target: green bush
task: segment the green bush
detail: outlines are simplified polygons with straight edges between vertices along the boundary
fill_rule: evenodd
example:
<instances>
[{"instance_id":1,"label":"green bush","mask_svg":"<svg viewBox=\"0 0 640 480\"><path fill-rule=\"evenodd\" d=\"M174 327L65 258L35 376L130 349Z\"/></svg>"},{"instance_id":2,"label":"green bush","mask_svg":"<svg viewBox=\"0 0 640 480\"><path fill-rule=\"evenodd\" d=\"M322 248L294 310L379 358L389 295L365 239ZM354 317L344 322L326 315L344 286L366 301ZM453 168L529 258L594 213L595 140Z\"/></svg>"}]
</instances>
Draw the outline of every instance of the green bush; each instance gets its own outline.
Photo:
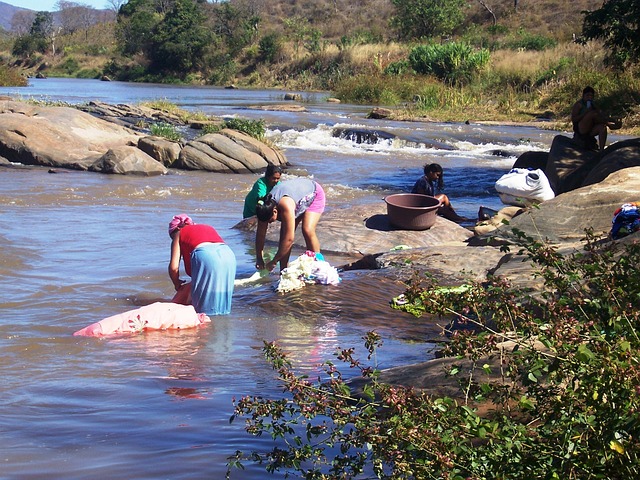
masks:
<instances>
[{"instance_id":1,"label":"green bush","mask_svg":"<svg viewBox=\"0 0 640 480\"><path fill-rule=\"evenodd\" d=\"M336 86L336 93L338 97L345 101L364 104L380 104L382 99L385 94L384 92L388 89L387 80L383 77L363 75L353 77L345 78Z\"/></svg>"},{"instance_id":2,"label":"green bush","mask_svg":"<svg viewBox=\"0 0 640 480\"><path fill-rule=\"evenodd\" d=\"M101 78L100 77L101 75L99 71L95 69L80 69L75 75L76 78L91 79Z\"/></svg>"},{"instance_id":3,"label":"green bush","mask_svg":"<svg viewBox=\"0 0 640 480\"><path fill-rule=\"evenodd\" d=\"M339 50L343 50L349 47L358 45L373 44L377 44L383 41L382 35L373 33L373 32L366 30L357 30L352 33L347 35L343 35L336 43Z\"/></svg>"},{"instance_id":4,"label":"green bush","mask_svg":"<svg viewBox=\"0 0 640 480\"><path fill-rule=\"evenodd\" d=\"M263 139L266 131L265 122L263 119L256 120L233 118L231 119L225 119L225 127L228 128L240 131L257 139Z\"/></svg>"},{"instance_id":5,"label":"green bush","mask_svg":"<svg viewBox=\"0 0 640 480\"><path fill-rule=\"evenodd\" d=\"M177 142L181 140L182 136L176 127L170 124L166 123L160 123L156 124L150 124L150 131L152 135L168 139L169 140Z\"/></svg>"},{"instance_id":6,"label":"green bush","mask_svg":"<svg viewBox=\"0 0 640 480\"><path fill-rule=\"evenodd\" d=\"M380 383L377 367L357 360L354 348L337 350L335 358L351 371L358 371L366 383L356 396L335 362L327 361L317 380L295 373L285 353L277 345L265 342L264 352L288 395L280 400L250 395L237 401L232 419L245 418L247 431L254 435L268 434L277 442L271 451L237 452L229 459L229 474L247 460L265 464L267 471L310 479L340 478L425 479L561 479L586 478L623 479L640 478L640 344L640 242L604 243L588 232L584 250L564 257L554 248L514 231L544 285L539 292L524 291L496 278L452 288L439 287L431 277L416 273L401 298L394 299L391 306L418 316L435 315L451 321L443 354L454 358L448 374L459 379L459 399L434 397L427 392ZM364 339L370 363L381 343L381 338L371 331Z\"/></svg>"},{"instance_id":7,"label":"green bush","mask_svg":"<svg viewBox=\"0 0 640 480\"><path fill-rule=\"evenodd\" d=\"M467 44L452 42L442 44L428 44L418 46L412 49L409 55L409 62L412 68L419 74L432 75L444 81L454 84L463 84L467 83L488 64L490 57L489 51L485 49L475 50Z\"/></svg>"},{"instance_id":8,"label":"green bush","mask_svg":"<svg viewBox=\"0 0 640 480\"><path fill-rule=\"evenodd\" d=\"M384 75L395 75L393 76L403 75L414 72L408 60L402 60L390 63L384 70Z\"/></svg>"},{"instance_id":9,"label":"green bush","mask_svg":"<svg viewBox=\"0 0 640 480\"><path fill-rule=\"evenodd\" d=\"M274 63L278 59L281 54L282 46L282 39L280 35L276 33L271 33L264 36L259 42L259 60L266 63Z\"/></svg>"},{"instance_id":10,"label":"green bush","mask_svg":"<svg viewBox=\"0 0 640 480\"><path fill-rule=\"evenodd\" d=\"M65 58L65 60L59 64L58 69L62 71L66 74L70 76L75 74L79 70L80 66L78 61L73 57L70 56Z\"/></svg>"},{"instance_id":11,"label":"green bush","mask_svg":"<svg viewBox=\"0 0 640 480\"><path fill-rule=\"evenodd\" d=\"M205 125L202 130L203 135L211 133L218 133L221 129L226 128L233 129L244 133L252 137L262 141L266 131L265 121L262 119L256 120L233 118L231 119L226 119L222 125L212 124Z\"/></svg>"},{"instance_id":12,"label":"green bush","mask_svg":"<svg viewBox=\"0 0 640 480\"><path fill-rule=\"evenodd\" d=\"M505 42L504 47L509 49L516 50L541 51L557 46L557 41L553 39L540 34L534 34L527 32L519 31L517 37L511 40Z\"/></svg>"}]
</instances>

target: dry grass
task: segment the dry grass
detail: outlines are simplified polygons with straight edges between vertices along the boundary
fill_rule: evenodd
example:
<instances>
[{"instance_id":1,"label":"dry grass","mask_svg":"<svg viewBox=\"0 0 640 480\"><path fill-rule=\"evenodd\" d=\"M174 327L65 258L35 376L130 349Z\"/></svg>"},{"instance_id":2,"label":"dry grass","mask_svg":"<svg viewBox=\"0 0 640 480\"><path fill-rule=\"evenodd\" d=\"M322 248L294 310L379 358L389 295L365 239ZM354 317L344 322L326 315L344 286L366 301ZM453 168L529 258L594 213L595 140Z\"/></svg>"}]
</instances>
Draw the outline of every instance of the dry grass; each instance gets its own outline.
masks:
<instances>
[{"instance_id":1,"label":"dry grass","mask_svg":"<svg viewBox=\"0 0 640 480\"><path fill-rule=\"evenodd\" d=\"M499 50L491 53L491 66L493 70L502 72L513 71L533 73L545 70L557 64L560 58L571 58L578 67L590 70L602 70L604 66L604 56L606 52L600 43L591 42L584 46L574 43L563 43L553 48L543 51L525 51Z\"/></svg>"}]
</instances>

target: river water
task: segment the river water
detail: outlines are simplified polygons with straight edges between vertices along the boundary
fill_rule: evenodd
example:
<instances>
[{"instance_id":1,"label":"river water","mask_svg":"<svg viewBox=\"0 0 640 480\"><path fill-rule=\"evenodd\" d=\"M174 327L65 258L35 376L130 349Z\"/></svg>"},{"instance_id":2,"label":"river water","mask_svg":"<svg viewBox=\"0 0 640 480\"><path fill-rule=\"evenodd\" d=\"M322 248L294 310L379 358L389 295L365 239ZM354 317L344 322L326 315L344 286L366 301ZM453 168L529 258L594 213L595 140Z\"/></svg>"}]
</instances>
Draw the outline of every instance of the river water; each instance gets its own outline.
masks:
<instances>
[{"instance_id":1,"label":"river water","mask_svg":"<svg viewBox=\"0 0 640 480\"><path fill-rule=\"evenodd\" d=\"M213 224L238 256L238 277L253 274L253 238L232 227L241 219L243 198L258 176L186 172L151 178L102 175L84 172L47 173L47 169L0 169L0 201L2 254L0 265L0 478L134 478L138 479L223 478L227 457L237 450L268 449L271 441L246 435L241 419L229 424L233 399L251 393L277 397L281 390L260 352L263 340L278 340L301 370L313 372L319 362L331 359L336 347L362 346L361 336L375 328L385 339L377 359L381 368L425 360L431 356L434 320L417 319L389 309L389 300L403 291L403 283L357 272L344 272L339 287L313 286L279 297L271 290L276 279L237 289L231 315L214 318L211 325L195 330L156 332L102 339L73 337L71 333L100 319L159 300L169 301L173 293L166 269L169 256L168 222L175 213L188 212L196 222ZM517 155L527 150L547 149L555 133L528 127L496 127L446 123L403 123L365 119L370 107L328 103L326 93L301 93L308 112L294 113L257 110L251 106L283 103L283 91L184 87L68 79L33 79L27 88L0 88L0 94L73 103L99 100L115 104L165 99L187 109L220 116L266 119L269 139L284 149L294 175L311 175L326 187L329 208L381 201L382 196L409 190L426 163L437 162L444 167L447 192L460 214L475 218L479 205L501 208L492 184L512 166ZM393 140L368 146L332 136L334 128L380 129L395 136ZM266 476L260 467L249 465L232 478L260 479ZM345 259L328 256L334 265Z\"/></svg>"}]
</instances>

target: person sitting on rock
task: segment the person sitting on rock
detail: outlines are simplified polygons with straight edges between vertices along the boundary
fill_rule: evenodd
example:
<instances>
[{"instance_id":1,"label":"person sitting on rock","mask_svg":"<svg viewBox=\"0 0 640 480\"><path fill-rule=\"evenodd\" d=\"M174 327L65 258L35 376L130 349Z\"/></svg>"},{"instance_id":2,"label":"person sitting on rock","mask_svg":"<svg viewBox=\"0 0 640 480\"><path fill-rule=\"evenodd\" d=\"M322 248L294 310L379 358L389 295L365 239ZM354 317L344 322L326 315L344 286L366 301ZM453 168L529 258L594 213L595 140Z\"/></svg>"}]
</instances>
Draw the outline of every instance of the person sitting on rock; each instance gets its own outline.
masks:
<instances>
[{"instance_id":1,"label":"person sitting on rock","mask_svg":"<svg viewBox=\"0 0 640 480\"><path fill-rule=\"evenodd\" d=\"M572 108L571 115L571 120L573 124L574 138L584 141L587 147L594 149L596 148L594 137L598 136L598 146L600 151L603 151L606 145L607 136L609 128L614 129L620 128L620 122L606 116L596 105L594 101L595 93L593 87L588 86L584 88L581 99L576 102Z\"/></svg>"},{"instance_id":2,"label":"person sitting on rock","mask_svg":"<svg viewBox=\"0 0 640 480\"><path fill-rule=\"evenodd\" d=\"M449 220L456 222L466 222L470 220L457 214L453 208L448 197L442 192L444 188L443 173L443 168L436 162L431 164L425 164L423 168L424 175L417 180L411 192L411 193L431 196L438 199L441 205L438 210L438 214Z\"/></svg>"}]
</instances>

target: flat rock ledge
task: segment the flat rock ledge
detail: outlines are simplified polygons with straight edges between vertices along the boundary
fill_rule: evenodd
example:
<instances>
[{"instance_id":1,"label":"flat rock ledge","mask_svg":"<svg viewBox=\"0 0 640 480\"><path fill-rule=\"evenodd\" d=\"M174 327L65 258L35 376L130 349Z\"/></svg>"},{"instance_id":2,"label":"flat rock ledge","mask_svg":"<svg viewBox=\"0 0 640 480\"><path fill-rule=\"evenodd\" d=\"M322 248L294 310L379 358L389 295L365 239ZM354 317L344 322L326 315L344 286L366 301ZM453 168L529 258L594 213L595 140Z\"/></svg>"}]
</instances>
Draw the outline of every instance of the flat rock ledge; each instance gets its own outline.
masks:
<instances>
[{"instance_id":1,"label":"flat rock ledge","mask_svg":"<svg viewBox=\"0 0 640 480\"><path fill-rule=\"evenodd\" d=\"M189 130L195 130L177 115L142 106L116 105L94 102L78 107L42 106L1 97L0 103L0 166L40 166L116 174L159 175L166 174L172 168L229 173L263 172L269 164L285 166L289 163L280 150L257 140L241 132L230 129L198 136ZM150 135L149 127L153 124L168 124L185 133L186 141L172 141Z\"/></svg>"}]
</instances>

